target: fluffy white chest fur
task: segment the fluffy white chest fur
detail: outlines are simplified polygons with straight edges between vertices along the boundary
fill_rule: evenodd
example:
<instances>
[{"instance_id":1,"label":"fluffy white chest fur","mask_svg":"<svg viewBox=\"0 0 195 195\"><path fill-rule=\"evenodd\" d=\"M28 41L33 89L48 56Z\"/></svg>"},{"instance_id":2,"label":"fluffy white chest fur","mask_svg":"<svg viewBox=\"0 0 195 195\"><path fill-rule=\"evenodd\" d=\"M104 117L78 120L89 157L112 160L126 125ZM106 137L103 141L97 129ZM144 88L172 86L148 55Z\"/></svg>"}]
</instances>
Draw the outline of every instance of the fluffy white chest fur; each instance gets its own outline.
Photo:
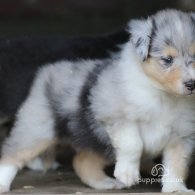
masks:
<instances>
[{"instance_id":1,"label":"fluffy white chest fur","mask_svg":"<svg viewBox=\"0 0 195 195\"><path fill-rule=\"evenodd\" d=\"M194 106L192 101L191 105L191 109L189 105L190 98L185 100L181 99L174 98L163 96L158 96L153 99L146 99L144 100L146 104L143 108L144 117L141 117L140 121L137 122L140 128L140 133L143 141L144 147L144 152L145 152L153 156L157 155L162 152L162 151L166 146L168 142L175 141L175 139L179 139L186 136L192 134L194 128L193 125L194 118L193 120L194 113L193 108ZM146 109L152 105L152 108Z\"/></svg>"}]
</instances>

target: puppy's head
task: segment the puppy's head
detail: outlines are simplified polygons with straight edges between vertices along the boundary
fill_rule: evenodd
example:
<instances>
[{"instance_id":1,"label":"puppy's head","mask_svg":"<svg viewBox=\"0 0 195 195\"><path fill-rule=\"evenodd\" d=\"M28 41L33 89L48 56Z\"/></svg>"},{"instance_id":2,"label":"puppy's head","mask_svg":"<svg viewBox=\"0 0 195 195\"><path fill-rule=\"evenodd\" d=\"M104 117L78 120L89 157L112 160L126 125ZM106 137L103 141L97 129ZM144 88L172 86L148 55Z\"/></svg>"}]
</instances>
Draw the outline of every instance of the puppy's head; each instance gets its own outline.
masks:
<instances>
[{"instance_id":1,"label":"puppy's head","mask_svg":"<svg viewBox=\"0 0 195 195\"><path fill-rule=\"evenodd\" d=\"M131 41L135 48L137 54L140 59L143 63L142 67L144 71L157 85L161 89L173 94L178 95L188 95L195 94L195 14L191 13L185 13L180 11L174 10L163 10L145 20L135 20L131 21L129 25L131 36Z\"/></svg>"}]
</instances>

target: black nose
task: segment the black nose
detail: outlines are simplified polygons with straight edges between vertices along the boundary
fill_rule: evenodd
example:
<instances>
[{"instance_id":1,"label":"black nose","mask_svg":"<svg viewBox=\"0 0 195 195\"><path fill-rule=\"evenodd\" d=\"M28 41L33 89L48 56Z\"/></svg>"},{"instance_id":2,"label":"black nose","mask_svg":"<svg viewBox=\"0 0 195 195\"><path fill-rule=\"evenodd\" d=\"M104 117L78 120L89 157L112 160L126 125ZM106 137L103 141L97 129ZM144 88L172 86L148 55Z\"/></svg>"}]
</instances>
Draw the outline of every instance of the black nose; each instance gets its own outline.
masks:
<instances>
[{"instance_id":1,"label":"black nose","mask_svg":"<svg viewBox=\"0 0 195 195\"><path fill-rule=\"evenodd\" d=\"M195 88L195 80L191 80L189 81L184 83L187 89L191 91L193 91Z\"/></svg>"}]
</instances>

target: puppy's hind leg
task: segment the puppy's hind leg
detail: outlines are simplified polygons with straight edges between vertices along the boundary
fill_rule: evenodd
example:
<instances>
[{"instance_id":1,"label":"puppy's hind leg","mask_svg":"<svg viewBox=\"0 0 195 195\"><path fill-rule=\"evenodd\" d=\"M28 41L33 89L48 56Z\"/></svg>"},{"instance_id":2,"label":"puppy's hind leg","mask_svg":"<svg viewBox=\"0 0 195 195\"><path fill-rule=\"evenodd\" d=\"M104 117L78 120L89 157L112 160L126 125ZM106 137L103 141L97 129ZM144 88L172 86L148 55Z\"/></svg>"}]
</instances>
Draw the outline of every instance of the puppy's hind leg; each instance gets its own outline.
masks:
<instances>
[{"instance_id":1,"label":"puppy's hind leg","mask_svg":"<svg viewBox=\"0 0 195 195\"><path fill-rule=\"evenodd\" d=\"M104 170L105 166L109 165L109 163L104 157L92 152L88 151L82 151L78 153L77 153L74 159L73 163L74 169L77 174L83 182L84 183L89 186L96 189L120 189L124 188L124 185L117 180L113 178L107 176L104 172Z\"/></svg>"},{"instance_id":2,"label":"puppy's hind leg","mask_svg":"<svg viewBox=\"0 0 195 195\"><path fill-rule=\"evenodd\" d=\"M54 131L53 132L54 127L54 123L53 118L51 112L48 107L43 104L38 104L30 99L22 106L17 115L17 119L11 132L9 136L5 141L2 148L2 155L0 161L0 193L3 193L9 191L12 181L16 175L18 170L20 169L30 161L35 158L43 152L49 147L55 144Z\"/></svg>"}]
</instances>

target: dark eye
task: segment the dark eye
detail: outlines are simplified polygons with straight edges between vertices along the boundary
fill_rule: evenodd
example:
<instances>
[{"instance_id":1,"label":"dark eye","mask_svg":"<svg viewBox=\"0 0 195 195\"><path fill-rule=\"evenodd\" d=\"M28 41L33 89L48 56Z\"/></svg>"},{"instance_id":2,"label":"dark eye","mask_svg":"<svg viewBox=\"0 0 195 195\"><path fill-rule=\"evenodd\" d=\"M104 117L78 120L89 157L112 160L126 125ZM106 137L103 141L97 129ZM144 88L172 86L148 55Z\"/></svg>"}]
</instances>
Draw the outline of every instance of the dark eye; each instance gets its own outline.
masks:
<instances>
[{"instance_id":1,"label":"dark eye","mask_svg":"<svg viewBox=\"0 0 195 195\"><path fill-rule=\"evenodd\" d=\"M168 66L171 66L173 63L173 57L171 56L167 56L169 57L161 57L161 61L164 62L162 63Z\"/></svg>"}]
</instances>

